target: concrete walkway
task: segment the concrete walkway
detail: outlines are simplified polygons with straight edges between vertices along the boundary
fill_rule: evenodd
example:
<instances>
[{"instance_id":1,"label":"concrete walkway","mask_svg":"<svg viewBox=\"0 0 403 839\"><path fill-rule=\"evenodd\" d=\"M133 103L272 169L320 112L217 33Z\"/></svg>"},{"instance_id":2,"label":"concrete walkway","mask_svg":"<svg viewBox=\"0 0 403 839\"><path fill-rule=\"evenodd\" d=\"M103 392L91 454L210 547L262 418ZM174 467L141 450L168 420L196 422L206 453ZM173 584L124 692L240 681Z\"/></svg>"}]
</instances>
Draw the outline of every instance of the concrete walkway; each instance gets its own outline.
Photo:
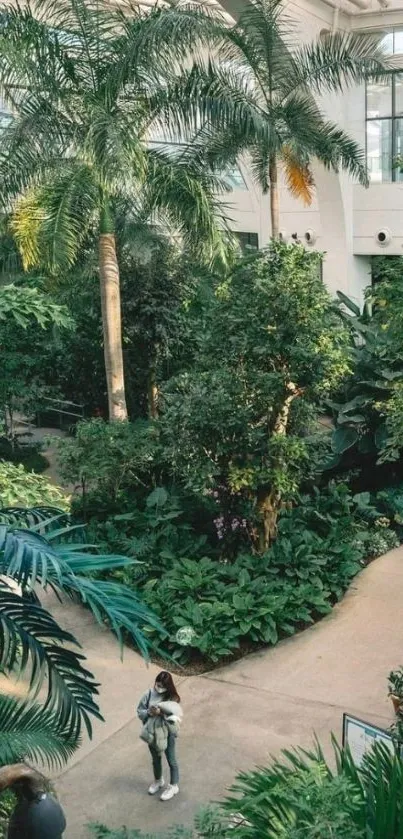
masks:
<instances>
[{"instance_id":1,"label":"concrete walkway","mask_svg":"<svg viewBox=\"0 0 403 839\"><path fill-rule=\"evenodd\" d=\"M84 744L70 765L58 778L57 787L68 818L67 839L89 839L85 824L97 820L113 827L125 825L153 831L178 823L190 823L199 806L222 796L238 771L267 761L270 754L290 745L310 746L314 730L324 744L328 744L330 732L341 734L342 716L345 711L386 727L391 722L391 707L386 695L388 672L403 663L403 549L399 548L375 562L357 578L343 602L321 623L276 647L204 676L178 679L186 718L178 745L182 777L181 795L165 804L145 793L151 777L147 747L139 740L139 725L134 714L139 695L153 683L156 667L147 668L136 654L127 649L121 664L117 646L108 632L94 624L89 614L79 608L52 604L52 611L64 626L70 628L82 642L90 668L102 684L101 704L107 723L96 725L93 742Z\"/></svg>"}]
</instances>

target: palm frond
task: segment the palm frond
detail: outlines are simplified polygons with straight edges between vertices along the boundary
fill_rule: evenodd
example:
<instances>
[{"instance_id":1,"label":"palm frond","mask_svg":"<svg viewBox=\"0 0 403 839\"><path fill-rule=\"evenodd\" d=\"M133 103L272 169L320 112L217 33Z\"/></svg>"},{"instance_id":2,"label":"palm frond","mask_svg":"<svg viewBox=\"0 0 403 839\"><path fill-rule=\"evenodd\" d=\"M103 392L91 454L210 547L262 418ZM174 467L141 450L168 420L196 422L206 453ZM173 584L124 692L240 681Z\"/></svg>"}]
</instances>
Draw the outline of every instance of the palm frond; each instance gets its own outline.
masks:
<instances>
[{"instance_id":1,"label":"palm frond","mask_svg":"<svg viewBox=\"0 0 403 839\"><path fill-rule=\"evenodd\" d=\"M149 11L142 10L138 3L132 2L116 12L116 29L121 31L114 44L115 56L115 69L108 79L114 92L131 83L144 89L155 88L157 79L161 88L161 79L165 79L165 84L189 63L189 57L195 59L202 56L206 48L218 47L222 41L225 22L225 16L219 7L198 2L174 3L167 10L156 5Z\"/></svg>"},{"instance_id":2,"label":"palm frond","mask_svg":"<svg viewBox=\"0 0 403 839\"><path fill-rule=\"evenodd\" d=\"M89 168L85 165L75 165L70 161L65 161L64 169L56 176L21 199L14 211L11 225L26 268L32 267L42 263L51 271L71 266L77 255L80 245L85 237L94 217L94 213L99 204L99 193Z\"/></svg>"},{"instance_id":3,"label":"palm frond","mask_svg":"<svg viewBox=\"0 0 403 839\"><path fill-rule=\"evenodd\" d=\"M337 172L342 168L364 185L368 185L368 176L364 150L338 126L325 118L309 92L302 92L297 90L291 94L279 109L282 115L283 122L287 127L287 140L281 144L279 152L282 157L285 148L285 156L289 153L304 166L308 165L309 159L317 158L324 166Z\"/></svg>"},{"instance_id":4,"label":"palm frond","mask_svg":"<svg viewBox=\"0 0 403 839\"><path fill-rule=\"evenodd\" d=\"M270 186L269 179L269 168L270 154L271 150L269 144L262 141L253 145L250 150L251 155L250 164L252 174L257 184L259 184L263 194L267 194Z\"/></svg>"},{"instance_id":5,"label":"palm frond","mask_svg":"<svg viewBox=\"0 0 403 839\"><path fill-rule=\"evenodd\" d=\"M267 130L265 117L259 103L259 97L251 85L248 77L238 65L225 66L210 58L208 62L194 62L190 69L184 69L176 80L161 90L147 97L147 104L153 117L150 129L156 128L171 140L203 143L217 131L235 131L237 136L249 139L266 135Z\"/></svg>"},{"instance_id":6,"label":"palm frond","mask_svg":"<svg viewBox=\"0 0 403 839\"><path fill-rule=\"evenodd\" d=\"M159 621L132 591L126 587L118 583L100 580L92 580L86 577L72 574L63 578L63 591L73 598L79 598L82 603L88 606L98 623L109 626L119 640L122 654L125 636L132 638L144 658L148 660L149 655L148 651L149 645L144 634L145 627L154 627L161 635L165 632Z\"/></svg>"},{"instance_id":7,"label":"palm frond","mask_svg":"<svg viewBox=\"0 0 403 839\"><path fill-rule=\"evenodd\" d=\"M14 107L20 100L21 93L25 90L41 91L46 87L50 97L53 90L53 98L57 98L58 91L66 82L71 83L73 67L68 55L59 39L57 29L49 24L49 20L41 14L40 4L35 2L24 7L12 3L2 6L0 18L1 22L0 35L0 90L5 101Z\"/></svg>"},{"instance_id":8,"label":"palm frond","mask_svg":"<svg viewBox=\"0 0 403 839\"><path fill-rule=\"evenodd\" d=\"M25 674L28 678L28 684L31 695L36 696L47 680L47 698L45 706L59 716L62 727L70 726L72 732L79 736L83 722L89 734L91 733L90 715L102 719L94 698L99 691L91 673L82 666L83 656L64 646L65 644L79 646L72 635L61 628L49 614L37 604L9 590L3 585L0 590L0 669L19 675Z\"/></svg>"},{"instance_id":9,"label":"palm frond","mask_svg":"<svg viewBox=\"0 0 403 839\"><path fill-rule=\"evenodd\" d=\"M205 169L203 173L197 151L195 157L191 149L186 148L176 159L162 149L150 149L147 182L145 196L145 204L149 209L150 214L160 212L165 213L176 226L179 234L190 247L201 250L211 259L219 252L225 254L228 227L224 214L225 210L218 196L227 188L223 179Z\"/></svg>"},{"instance_id":10,"label":"palm frond","mask_svg":"<svg viewBox=\"0 0 403 839\"><path fill-rule=\"evenodd\" d=\"M326 37L300 47L294 52L292 64L283 75L281 90L283 99L298 88L307 88L318 93L343 91L347 87L361 83L369 76L384 78L390 68L390 62L383 48L380 44L379 36L373 34L343 33L326 34Z\"/></svg>"},{"instance_id":11,"label":"palm frond","mask_svg":"<svg viewBox=\"0 0 403 839\"><path fill-rule=\"evenodd\" d=\"M15 527L29 530L32 532L38 532L49 537L55 528L62 524L67 524L70 520L69 514L65 511L58 508L44 505L30 508L14 506L0 508L0 523L11 527Z\"/></svg>"},{"instance_id":12,"label":"palm frond","mask_svg":"<svg viewBox=\"0 0 403 839\"><path fill-rule=\"evenodd\" d=\"M28 702L12 696L7 696L0 694L0 765L12 764L26 760L39 763L45 763L53 769L65 764L80 744L80 739L76 731L72 730L70 725L62 725L58 714L33 702Z\"/></svg>"},{"instance_id":13,"label":"palm frond","mask_svg":"<svg viewBox=\"0 0 403 839\"><path fill-rule=\"evenodd\" d=\"M309 167L306 163L300 163L289 147L284 147L282 151L282 158L283 170L288 190L296 198L302 200L305 205L309 206L312 202L314 191L314 182L312 173Z\"/></svg>"},{"instance_id":14,"label":"palm frond","mask_svg":"<svg viewBox=\"0 0 403 839\"><path fill-rule=\"evenodd\" d=\"M82 575L98 571L138 564L135 559L117 555L101 555L93 552L94 548L84 543L71 546L68 542L71 535L76 533L76 529L65 524L60 528L55 527L61 518L66 521L65 513L55 514L51 508L48 512L48 533L44 513L30 531L13 526L8 527L4 524L0 526L0 571L3 576L12 578L25 591L32 591L37 584L45 588L49 585L56 592L63 592L87 606L100 623L108 623L122 647L125 635L129 635L144 656L148 658L148 645L143 630L149 625L163 633L162 625L149 609L143 605L134 592L120 584L91 579ZM18 521L17 514L14 508L11 513L12 521ZM0 518L4 521L7 517L4 510Z\"/></svg>"},{"instance_id":15,"label":"palm frond","mask_svg":"<svg viewBox=\"0 0 403 839\"><path fill-rule=\"evenodd\" d=\"M293 34L296 28L286 12L283 0L252 0L244 6L235 26L229 29L222 52L223 59L244 67L249 77L252 73L254 83L263 101L269 104L278 88L285 73L292 63L291 52L293 45Z\"/></svg>"},{"instance_id":16,"label":"palm frond","mask_svg":"<svg viewBox=\"0 0 403 839\"><path fill-rule=\"evenodd\" d=\"M360 145L335 124L330 122L325 122L320 130L317 131L314 141L314 148L311 153L328 168L330 168L337 172L342 169L358 180L361 185L368 186L369 180L365 152Z\"/></svg>"}]
</instances>

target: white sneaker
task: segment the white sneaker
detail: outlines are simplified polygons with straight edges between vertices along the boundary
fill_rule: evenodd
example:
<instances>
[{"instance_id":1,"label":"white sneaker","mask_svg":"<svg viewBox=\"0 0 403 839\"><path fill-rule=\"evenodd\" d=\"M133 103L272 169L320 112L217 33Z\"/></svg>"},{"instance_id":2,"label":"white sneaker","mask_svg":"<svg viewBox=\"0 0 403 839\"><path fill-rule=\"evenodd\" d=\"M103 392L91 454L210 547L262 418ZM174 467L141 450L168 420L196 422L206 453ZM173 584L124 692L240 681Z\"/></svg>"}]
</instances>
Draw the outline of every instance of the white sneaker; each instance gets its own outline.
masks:
<instances>
[{"instance_id":1,"label":"white sneaker","mask_svg":"<svg viewBox=\"0 0 403 839\"><path fill-rule=\"evenodd\" d=\"M163 788L165 783L163 778L160 778L162 779L153 782L150 786L148 790L148 794L152 795L156 794L159 790Z\"/></svg>"},{"instance_id":2,"label":"white sneaker","mask_svg":"<svg viewBox=\"0 0 403 839\"><path fill-rule=\"evenodd\" d=\"M161 801L167 801L171 799L176 795L179 793L179 786L177 785L171 785L170 783L160 797Z\"/></svg>"}]
</instances>

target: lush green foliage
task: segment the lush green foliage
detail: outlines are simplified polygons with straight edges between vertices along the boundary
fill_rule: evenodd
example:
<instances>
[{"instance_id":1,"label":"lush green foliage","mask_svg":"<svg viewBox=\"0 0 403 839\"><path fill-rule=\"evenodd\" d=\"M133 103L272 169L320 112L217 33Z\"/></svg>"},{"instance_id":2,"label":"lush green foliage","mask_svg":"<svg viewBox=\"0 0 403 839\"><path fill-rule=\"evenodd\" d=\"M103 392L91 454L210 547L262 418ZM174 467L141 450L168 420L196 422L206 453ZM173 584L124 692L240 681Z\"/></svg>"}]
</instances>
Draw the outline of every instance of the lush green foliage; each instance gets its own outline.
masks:
<instances>
[{"instance_id":1,"label":"lush green foliage","mask_svg":"<svg viewBox=\"0 0 403 839\"><path fill-rule=\"evenodd\" d=\"M9 818L15 806L16 801L15 796L12 792L8 791L1 794L0 797L0 839L7 839L7 833Z\"/></svg>"},{"instance_id":2,"label":"lush green foliage","mask_svg":"<svg viewBox=\"0 0 403 839\"><path fill-rule=\"evenodd\" d=\"M274 244L269 250L241 262L226 281L211 280L202 299L190 296L190 307L174 309L188 355L173 357L179 372L162 384L159 418L115 425L98 420L78 424L74 437L60 443L60 467L64 480L79 487L73 502L74 515L89 522L90 539L108 550L140 559L143 564L117 572L119 580L140 590L144 600L165 623L165 645L178 661L201 660L201 665L277 639L302 627L328 611L366 561L398 545L403 504L401 493L374 495L353 492L345 485L314 486L332 433L318 430L316 418L323 400L351 376L352 355L348 335L355 327L356 313L344 323L319 280L317 256L300 248ZM275 514L269 540L261 539L266 513ZM159 367L161 380L167 374ZM272 509L263 507L267 498Z\"/></svg>"},{"instance_id":3,"label":"lush green foliage","mask_svg":"<svg viewBox=\"0 0 403 839\"><path fill-rule=\"evenodd\" d=\"M129 8L131 14L90 3L33 3L27 11L8 5L2 11L7 37L2 36L0 70L3 88L13 107L13 119L3 133L1 163L4 199L12 202L24 193L14 218L14 227L26 265L43 263L53 271L73 264L94 224L101 233L114 234L119 202L130 208L131 222L140 225L150 217L162 219L200 250L209 249L210 255L222 244L222 229L217 220L222 214L213 195L217 182L189 146L187 153L179 156L150 145L150 135L163 131L178 134L178 127L196 129L195 107L191 108L182 98L175 97L176 84L183 67L197 46L212 39L220 20L219 13L207 15L198 5L147 10ZM32 48L42 61L30 61ZM16 86L22 92L16 99L13 95ZM59 108L61 95L65 106Z\"/></svg>"},{"instance_id":4,"label":"lush green foliage","mask_svg":"<svg viewBox=\"0 0 403 839\"><path fill-rule=\"evenodd\" d=\"M234 834L242 839L324 839L332 837L340 839L397 839L403 828L403 766L400 756L392 754L381 745L368 754L361 770L357 770L348 752L343 752L334 741L335 769L328 764L319 745L311 752L296 750L284 752L281 759L272 761L269 766L239 774L232 788L232 794L220 809L207 811L195 821L194 829L175 828L153 836L137 831L113 831L99 825L92 828L97 839L155 839L180 839L205 839L214 835L217 839L230 839Z\"/></svg>"},{"instance_id":5,"label":"lush green foliage","mask_svg":"<svg viewBox=\"0 0 403 839\"><path fill-rule=\"evenodd\" d=\"M28 507L44 506L57 507L67 511L69 504L67 497L59 488L49 482L47 477L28 472L23 466L0 460L0 508L13 506Z\"/></svg>"},{"instance_id":6,"label":"lush green foliage","mask_svg":"<svg viewBox=\"0 0 403 839\"><path fill-rule=\"evenodd\" d=\"M57 329L71 327L71 320L67 308L52 300L45 292L33 287L9 284L0 288L0 346L1 368L0 391L0 421L5 439L13 448L16 442L15 415L17 411L29 416L39 408L43 397L52 393L52 389L46 388L44 362L49 342L50 327Z\"/></svg>"},{"instance_id":7,"label":"lush green foliage","mask_svg":"<svg viewBox=\"0 0 403 839\"><path fill-rule=\"evenodd\" d=\"M68 326L71 322L66 308L49 299L47 295L36 288L24 287L19 287L12 284L8 284L0 289L0 321L7 322L10 318L15 320L23 329L27 328L30 322L34 320L44 328L52 324L60 326ZM0 323L0 330L5 326Z\"/></svg>"},{"instance_id":8,"label":"lush green foliage","mask_svg":"<svg viewBox=\"0 0 403 839\"><path fill-rule=\"evenodd\" d=\"M232 534L238 545L236 555L228 559L229 541L223 549L219 521L212 529L208 506L204 508L204 523L199 533L195 526L200 523L191 506L183 507L187 499L171 496L161 487L154 490L146 500L144 509L132 508L99 522L92 518L89 529L92 538L102 542L105 547L135 556L143 564L118 571L114 576L139 590L143 599L162 620L167 633L163 644L179 662L184 663L196 659L206 663L241 652L255 645L270 643L305 626L330 610L332 604L342 596L350 582L369 556L378 555L399 544L396 531L383 526L387 521L372 504L368 493L353 497L345 485L333 485L326 491L299 498L295 507L282 513L279 522L277 540L262 557L252 553L240 519L232 519ZM150 629L152 638L159 634ZM168 601L172 608L165 609Z\"/></svg>"},{"instance_id":9,"label":"lush green foliage","mask_svg":"<svg viewBox=\"0 0 403 839\"><path fill-rule=\"evenodd\" d=\"M193 491L200 493L215 491L225 496L231 514L241 500L249 504L249 518L253 517L260 549L266 548L275 533L275 521L281 502L296 491L309 458L309 450L304 437L310 407L340 381L347 368L345 332L332 307L331 300L320 279L318 255L299 247L272 243L268 250L248 259L236 269L225 283L219 286L200 341L200 350L192 371L181 374L164 388L164 414L162 422L172 468Z\"/></svg>"},{"instance_id":10,"label":"lush green foliage","mask_svg":"<svg viewBox=\"0 0 403 839\"><path fill-rule=\"evenodd\" d=\"M150 389L154 383L158 392L162 383L179 369L191 364L201 323L193 315L199 297L211 293L211 280L206 271L202 273L192 252L185 258L182 251L157 232L133 230L124 216L116 231L120 271L123 322L122 326L126 373L130 386L127 393L128 412L132 419L148 416L150 409ZM107 415L106 388L98 271L95 262L95 238L90 237L87 247L83 249L79 264L66 274L44 281L44 286L55 300L66 306L73 318L74 328L43 334L41 345L36 347L35 357L40 368L41 378L49 392L57 389L67 399L84 404L87 416L92 416L97 408ZM200 305L197 312L202 319L203 311ZM34 364L31 355L28 363Z\"/></svg>"},{"instance_id":11,"label":"lush green foliage","mask_svg":"<svg viewBox=\"0 0 403 839\"><path fill-rule=\"evenodd\" d=\"M99 418L90 422L78 423L74 437L55 441L59 451L59 466L61 475L66 482L78 484L82 490L82 500L85 507L87 491L91 490L100 504L105 503L109 512L121 502L124 492L134 488L147 486L151 482L157 453L159 431L150 423L140 420L136 423L107 424Z\"/></svg>"},{"instance_id":12,"label":"lush green foliage","mask_svg":"<svg viewBox=\"0 0 403 839\"><path fill-rule=\"evenodd\" d=\"M391 426L398 421L399 386L403 378L403 344L392 329L386 328L383 319L372 313L371 306L376 313L376 302L370 294L362 312L357 305L340 294L340 302L345 308L343 318L350 328L351 344L351 373L343 382L342 387L332 400L326 403L332 412L335 428L332 441L333 455L326 465L330 468L337 466L342 469L361 466L369 462L372 466L387 458L398 459L398 442L391 434ZM390 419L385 422L386 405L389 409Z\"/></svg>"}]
</instances>

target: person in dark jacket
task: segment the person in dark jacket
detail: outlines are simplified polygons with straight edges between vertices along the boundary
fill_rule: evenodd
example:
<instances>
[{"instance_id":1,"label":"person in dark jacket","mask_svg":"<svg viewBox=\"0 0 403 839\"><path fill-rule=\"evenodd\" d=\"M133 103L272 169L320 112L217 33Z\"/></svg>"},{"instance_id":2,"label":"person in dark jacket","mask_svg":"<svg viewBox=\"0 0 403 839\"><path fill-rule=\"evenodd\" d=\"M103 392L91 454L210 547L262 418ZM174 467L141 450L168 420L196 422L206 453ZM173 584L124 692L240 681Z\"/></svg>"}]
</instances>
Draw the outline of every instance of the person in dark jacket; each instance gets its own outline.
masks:
<instances>
[{"instance_id":1,"label":"person in dark jacket","mask_svg":"<svg viewBox=\"0 0 403 839\"><path fill-rule=\"evenodd\" d=\"M61 839L66 827L66 821L61 805L46 791L47 785L46 780L41 774L24 764L20 763L0 768L0 791L7 789L14 791L17 797L17 804L10 818L7 837L11 839Z\"/></svg>"}]
</instances>

